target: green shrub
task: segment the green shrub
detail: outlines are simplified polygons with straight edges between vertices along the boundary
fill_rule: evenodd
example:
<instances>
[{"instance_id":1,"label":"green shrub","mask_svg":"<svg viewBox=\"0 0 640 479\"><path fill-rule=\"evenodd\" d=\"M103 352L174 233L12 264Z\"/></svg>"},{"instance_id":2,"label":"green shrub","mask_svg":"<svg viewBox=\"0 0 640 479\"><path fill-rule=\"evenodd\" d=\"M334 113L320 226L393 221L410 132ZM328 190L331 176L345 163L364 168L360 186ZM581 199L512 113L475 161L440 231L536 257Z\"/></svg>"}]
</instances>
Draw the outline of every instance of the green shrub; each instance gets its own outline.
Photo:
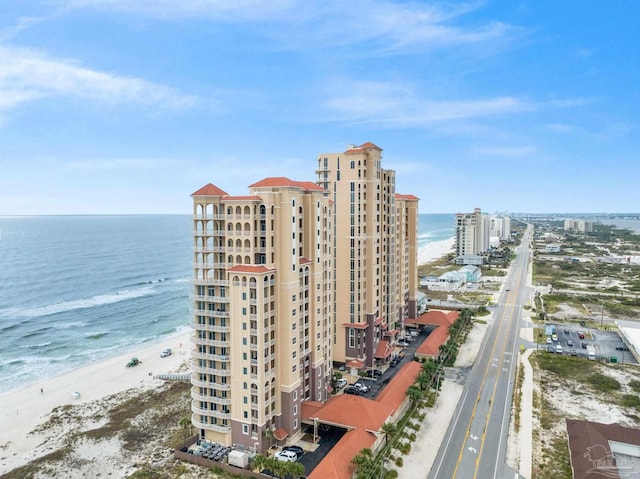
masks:
<instances>
[{"instance_id":1,"label":"green shrub","mask_svg":"<svg viewBox=\"0 0 640 479\"><path fill-rule=\"evenodd\" d=\"M615 379L600 373L596 373L589 376L587 380L597 391L607 392L621 389L621 384Z\"/></svg>"}]
</instances>

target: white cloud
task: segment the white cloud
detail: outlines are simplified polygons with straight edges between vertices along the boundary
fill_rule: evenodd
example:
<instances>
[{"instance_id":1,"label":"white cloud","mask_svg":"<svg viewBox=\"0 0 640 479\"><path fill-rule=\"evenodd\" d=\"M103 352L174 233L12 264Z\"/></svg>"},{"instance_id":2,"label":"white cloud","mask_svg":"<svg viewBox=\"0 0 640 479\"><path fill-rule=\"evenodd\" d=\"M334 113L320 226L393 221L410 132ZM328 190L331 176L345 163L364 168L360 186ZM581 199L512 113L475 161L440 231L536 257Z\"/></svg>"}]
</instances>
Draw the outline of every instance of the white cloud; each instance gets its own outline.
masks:
<instances>
[{"instance_id":1,"label":"white cloud","mask_svg":"<svg viewBox=\"0 0 640 479\"><path fill-rule=\"evenodd\" d=\"M491 116L523 112L535 107L528 102L515 97L507 96L484 99L464 100L434 100L423 98L414 92L411 86L395 83L363 81L337 81L330 87L330 97L324 105L330 115L329 120L348 121L359 123L377 123L389 126L415 126L459 120L479 119Z\"/></svg>"},{"instance_id":2,"label":"white cloud","mask_svg":"<svg viewBox=\"0 0 640 479\"><path fill-rule=\"evenodd\" d=\"M456 21L481 7L479 2L454 3L436 2L425 4L418 2L402 2L371 0L326 0L322 2L303 0L141 0L56 0L66 8L90 8L171 20L178 18L202 18L230 22L255 22L276 27L269 34L280 38L283 44L293 47L303 45L340 45L367 42L376 42L380 51L392 51L414 45L431 48L439 46L482 42L502 37L518 29L502 22L490 21L471 27L454 26Z\"/></svg>"},{"instance_id":3,"label":"white cloud","mask_svg":"<svg viewBox=\"0 0 640 479\"><path fill-rule=\"evenodd\" d=\"M161 85L138 78L125 77L86 68L70 60L51 59L39 51L23 48L0 47L0 111L14 108L20 104L40 98L56 96L66 96L112 104L134 103L169 108L183 108L192 106L195 102L195 98Z\"/></svg>"}]
</instances>

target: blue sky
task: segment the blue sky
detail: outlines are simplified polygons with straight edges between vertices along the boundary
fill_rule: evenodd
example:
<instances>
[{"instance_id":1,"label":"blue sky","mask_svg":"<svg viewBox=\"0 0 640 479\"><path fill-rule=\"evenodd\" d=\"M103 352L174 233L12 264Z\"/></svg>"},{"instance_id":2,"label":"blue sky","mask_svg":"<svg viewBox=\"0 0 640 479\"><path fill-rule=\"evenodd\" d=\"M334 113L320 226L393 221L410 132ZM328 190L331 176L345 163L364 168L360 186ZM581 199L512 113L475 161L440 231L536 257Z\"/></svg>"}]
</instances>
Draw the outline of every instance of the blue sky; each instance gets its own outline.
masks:
<instances>
[{"instance_id":1,"label":"blue sky","mask_svg":"<svg viewBox=\"0 0 640 479\"><path fill-rule=\"evenodd\" d=\"M314 181L317 155L370 141L383 148L383 167L397 171L397 191L420 197L420 213L450 213L473 210L527 212L640 212L640 32L640 1L437 2L249 0L4 0L0 12L0 215L55 214L191 213L191 193L210 181L233 195L247 194L247 186L267 176L283 176L302 181Z\"/></svg>"}]
</instances>

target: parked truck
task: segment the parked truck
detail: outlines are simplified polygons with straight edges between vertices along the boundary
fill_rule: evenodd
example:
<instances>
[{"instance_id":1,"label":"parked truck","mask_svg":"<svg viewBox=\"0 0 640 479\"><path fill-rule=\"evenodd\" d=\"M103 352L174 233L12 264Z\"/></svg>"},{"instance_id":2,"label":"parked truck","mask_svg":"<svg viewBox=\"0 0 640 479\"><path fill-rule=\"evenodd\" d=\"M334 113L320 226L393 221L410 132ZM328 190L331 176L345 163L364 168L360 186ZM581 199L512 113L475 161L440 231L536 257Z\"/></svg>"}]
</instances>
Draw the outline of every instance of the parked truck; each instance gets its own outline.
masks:
<instances>
[{"instance_id":1,"label":"parked truck","mask_svg":"<svg viewBox=\"0 0 640 479\"><path fill-rule=\"evenodd\" d=\"M593 345L588 345L587 348L587 356L589 360L596 360L596 358L595 349Z\"/></svg>"}]
</instances>

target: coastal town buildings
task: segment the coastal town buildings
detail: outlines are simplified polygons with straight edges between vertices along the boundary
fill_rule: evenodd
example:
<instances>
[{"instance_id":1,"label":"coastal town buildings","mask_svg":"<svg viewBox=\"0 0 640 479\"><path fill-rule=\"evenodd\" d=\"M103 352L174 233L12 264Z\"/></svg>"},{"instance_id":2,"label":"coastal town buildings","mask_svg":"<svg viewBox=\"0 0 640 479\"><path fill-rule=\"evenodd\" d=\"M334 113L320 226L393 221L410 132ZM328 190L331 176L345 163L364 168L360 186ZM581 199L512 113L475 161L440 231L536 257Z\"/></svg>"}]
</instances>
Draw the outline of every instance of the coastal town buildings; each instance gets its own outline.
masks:
<instances>
[{"instance_id":1,"label":"coastal town buildings","mask_svg":"<svg viewBox=\"0 0 640 479\"><path fill-rule=\"evenodd\" d=\"M482 247L482 214L480 208L475 208L473 213L456 213L455 223L456 256L475 256L479 255L483 252Z\"/></svg>"},{"instance_id":2,"label":"coastal town buildings","mask_svg":"<svg viewBox=\"0 0 640 479\"><path fill-rule=\"evenodd\" d=\"M191 301L193 321L192 378L192 423L204 439L228 445L240 445L261 453L275 441L300 435L303 402L325 402L331 395L332 366L345 365L356 370L387 360L405 320L417 315L417 229L418 197L395 193L395 171L381 169L381 149L370 142L337 154L323 154L318 157L318 183L294 181L284 177L266 178L249 186L249 195L233 196L210 183L193 193L194 284Z\"/></svg>"},{"instance_id":3,"label":"coastal town buildings","mask_svg":"<svg viewBox=\"0 0 640 479\"><path fill-rule=\"evenodd\" d=\"M592 221L577 219L564 219L564 230L576 233L589 234L593 232L593 223Z\"/></svg>"}]
</instances>

